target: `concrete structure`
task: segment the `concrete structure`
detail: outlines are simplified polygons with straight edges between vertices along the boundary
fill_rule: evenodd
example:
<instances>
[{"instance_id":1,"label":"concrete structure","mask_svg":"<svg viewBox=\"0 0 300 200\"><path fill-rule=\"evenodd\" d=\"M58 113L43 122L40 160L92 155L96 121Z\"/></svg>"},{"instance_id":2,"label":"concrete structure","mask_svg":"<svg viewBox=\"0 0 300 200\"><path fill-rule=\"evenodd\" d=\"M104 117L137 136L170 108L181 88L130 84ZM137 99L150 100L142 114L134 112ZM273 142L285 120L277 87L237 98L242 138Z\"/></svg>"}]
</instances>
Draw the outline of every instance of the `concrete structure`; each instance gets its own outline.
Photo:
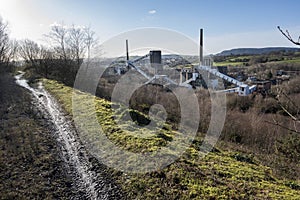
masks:
<instances>
[{"instance_id":1,"label":"concrete structure","mask_svg":"<svg viewBox=\"0 0 300 200\"><path fill-rule=\"evenodd\" d=\"M191 88L192 86L195 87L195 83L200 79L209 81L207 85L212 87L214 90L218 85L218 79L220 78L225 81L230 82L238 87L228 90L224 90L220 92L236 92L242 96L246 96L254 92L256 88L256 85L249 86L246 84L227 75L227 67L220 67L217 69L213 68L213 61L211 57L203 57L203 31L201 28L200 33L200 46L199 65L197 66L194 65L190 68L182 68L180 71L180 79L179 84L169 78L167 74L162 74L163 71L161 55L161 51L151 51L146 55L131 61L129 59L128 46L128 42L126 39L126 56L127 60L126 63L126 67L134 69L143 76L147 79L146 84L153 82L159 79L163 81L167 84L172 84L185 87ZM146 68L143 71L142 67L136 66L140 61L150 56L150 60L151 68L155 69L154 75L149 75ZM120 70L116 73L121 73Z\"/></svg>"}]
</instances>

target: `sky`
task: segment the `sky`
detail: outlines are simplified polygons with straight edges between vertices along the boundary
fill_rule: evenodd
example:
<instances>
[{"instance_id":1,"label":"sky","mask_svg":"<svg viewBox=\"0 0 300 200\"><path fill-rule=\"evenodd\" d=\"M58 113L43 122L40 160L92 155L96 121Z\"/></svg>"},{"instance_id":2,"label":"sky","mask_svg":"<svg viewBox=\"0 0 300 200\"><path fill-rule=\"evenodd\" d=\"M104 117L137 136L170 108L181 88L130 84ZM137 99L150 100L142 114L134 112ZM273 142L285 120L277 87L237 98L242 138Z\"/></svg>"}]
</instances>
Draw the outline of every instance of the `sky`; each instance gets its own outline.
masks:
<instances>
[{"instance_id":1,"label":"sky","mask_svg":"<svg viewBox=\"0 0 300 200\"><path fill-rule=\"evenodd\" d=\"M90 26L96 33L101 43L120 33L143 27L155 27L171 29L181 33L197 41L200 27L204 29L204 48L206 53L217 53L223 50L244 47L259 47L282 46L291 47L293 45L283 37L276 27L279 25L284 29L288 29L295 39L299 37L300 33L300 1L296 0L251 0L247 1L243 0L161 0L88 0L84 1L76 0L0 0L0 14L4 20L8 21L12 37L18 39L28 38L39 42L43 42L44 35L49 32L51 24L56 23L74 24L79 25Z\"/></svg>"}]
</instances>

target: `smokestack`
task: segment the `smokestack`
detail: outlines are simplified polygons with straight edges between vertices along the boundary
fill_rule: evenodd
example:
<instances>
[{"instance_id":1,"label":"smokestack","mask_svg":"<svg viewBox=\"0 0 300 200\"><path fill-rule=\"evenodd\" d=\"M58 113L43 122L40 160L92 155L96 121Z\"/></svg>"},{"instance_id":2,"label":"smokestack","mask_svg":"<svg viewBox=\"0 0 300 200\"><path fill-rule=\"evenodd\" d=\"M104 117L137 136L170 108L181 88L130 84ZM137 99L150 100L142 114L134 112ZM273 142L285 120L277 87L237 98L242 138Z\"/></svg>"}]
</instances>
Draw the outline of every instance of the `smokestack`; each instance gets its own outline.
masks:
<instances>
[{"instance_id":1,"label":"smokestack","mask_svg":"<svg viewBox=\"0 0 300 200\"><path fill-rule=\"evenodd\" d=\"M129 56L128 45L128 40L126 40L126 60L128 61L129 60Z\"/></svg>"},{"instance_id":2,"label":"smokestack","mask_svg":"<svg viewBox=\"0 0 300 200\"><path fill-rule=\"evenodd\" d=\"M199 61L200 67L203 63L203 29L200 29L200 48L199 46L200 50L199 48L199 55L200 53L199 57Z\"/></svg>"}]
</instances>

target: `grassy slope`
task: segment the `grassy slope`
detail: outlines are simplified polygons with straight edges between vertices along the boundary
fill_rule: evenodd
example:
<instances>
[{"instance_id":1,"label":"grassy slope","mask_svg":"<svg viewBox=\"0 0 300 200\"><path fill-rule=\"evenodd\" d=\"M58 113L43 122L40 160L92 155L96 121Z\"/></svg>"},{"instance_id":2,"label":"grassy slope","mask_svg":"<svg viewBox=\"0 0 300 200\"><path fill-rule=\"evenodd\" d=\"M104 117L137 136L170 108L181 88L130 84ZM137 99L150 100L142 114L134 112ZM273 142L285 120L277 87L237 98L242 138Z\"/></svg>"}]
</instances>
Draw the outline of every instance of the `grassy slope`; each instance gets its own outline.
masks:
<instances>
[{"instance_id":1,"label":"grassy slope","mask_svg":"<svg viewBox=\"0 0 300 200\"><path fill-rule=\"evenodd\" d=\"M235 60L244 59L250 59L256 56L230 56L226 61L220 62L215 62L214 65L217 66L243 66L249 62L243 62L237 61ZM268 63L284 64L288 64L292 63L299 64L300 62L299 56L298 58L297 56L298 54L291 58L284 58L284 60L278 61L269 61ZM271 55L267 57L271 59L273 58L275 59L278 57L275 55Z\"/></svg>"},{"instance_id":2,"label":"grassy slope","mask_svg":"<svg viewBox=\"0 0 300 200\"><path fill-rule=\"evenodd\" d=\"M243 62L239 62L229 61L225 61L223 62L216 62L215 61L214 66L242 66L245 64Z\"/></svg>"},{"instance_id":3,"label":"grassy slope","mask_svg":"<svg viewBox=\"0 0 300 200\"><path fill-rule=\"evenodd\" d=\"M283 64L294 63L300 63L300 59L299 58L295 58L295 59L286 60L274 62L277 63Z\"/></svg>"},{"instance_id":4,"label":"grassy slope","mask_svg":"<svg viewBox=\"0 0 300 200\"><path fill-rule=\"evenodd\" d=\"M271 169L267 167L260 165L255 160L255 158L235 152L222 152L216 150L200 160L197 150L202 139L196 138L192 145L183 156L174 163L160 171L144 174L127 174L115 172L115 177L122 187L129 199L200 199L281 199L299 199L300 195L300 184L286 180L279 180L273 177ZM115 128L115 123L111 117L110 102L99 98L95 98L96 108L95 112L97 113L99 121L107 136L125 149L135 152L146 150L153 151L166 143L175 133L167 128L163 133L165 137L161 137L157 134L153 135L150 139L144 140L126 133L127 132ZM44 80L44 84L47 90L53 94L63 106L68 113L72 114L71 101L73 89L51 80ZM83 104L87 94L80 93Z\"/></svg>"}]
</instances>

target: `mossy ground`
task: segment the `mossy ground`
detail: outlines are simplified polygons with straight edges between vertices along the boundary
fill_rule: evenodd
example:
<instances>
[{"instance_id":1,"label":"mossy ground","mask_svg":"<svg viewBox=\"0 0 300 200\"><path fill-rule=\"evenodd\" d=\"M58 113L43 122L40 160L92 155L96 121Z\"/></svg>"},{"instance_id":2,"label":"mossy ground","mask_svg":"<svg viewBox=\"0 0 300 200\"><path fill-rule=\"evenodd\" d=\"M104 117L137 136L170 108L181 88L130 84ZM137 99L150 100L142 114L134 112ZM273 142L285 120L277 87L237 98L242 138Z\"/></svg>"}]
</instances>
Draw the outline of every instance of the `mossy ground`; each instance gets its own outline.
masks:
<instances>
[{"instance_id":1,"label":"mossy ground","mask_svg":"<svg viewBox=\"0 0 300 200\"><path fill-rule=\"evenodd\" d=\"M127 174L115 171L114 176L117 181L122 187L125 193L129 199L300 199L300 181L280 180L273 176L270 168L260 165L254 157L236 152L222 151L215 149L202 158L198 152L199 146L202 142L200 136L197 136L194 142L186 151L183 156L178 159L174 163L159 171L143 174ZM170 129L168 125L163 125L163 130L160 135L154 131L136 129L128 123L125 132L123 127L116 125L111 109L111 102L95 97L95 109L91 107L91 112L95 112L100 124L108 138L126 150L134 152L149 151L154 151L170 142L176 134L181 134ZM43 79L43 82L47 90L54 95L68 113L72 116L72 95L73 89L55 81ZM89 95L81 92L77 92L84 104ZM145 134L150 137L140 138L138 134Z\"/></svg>"}]
</instances>

